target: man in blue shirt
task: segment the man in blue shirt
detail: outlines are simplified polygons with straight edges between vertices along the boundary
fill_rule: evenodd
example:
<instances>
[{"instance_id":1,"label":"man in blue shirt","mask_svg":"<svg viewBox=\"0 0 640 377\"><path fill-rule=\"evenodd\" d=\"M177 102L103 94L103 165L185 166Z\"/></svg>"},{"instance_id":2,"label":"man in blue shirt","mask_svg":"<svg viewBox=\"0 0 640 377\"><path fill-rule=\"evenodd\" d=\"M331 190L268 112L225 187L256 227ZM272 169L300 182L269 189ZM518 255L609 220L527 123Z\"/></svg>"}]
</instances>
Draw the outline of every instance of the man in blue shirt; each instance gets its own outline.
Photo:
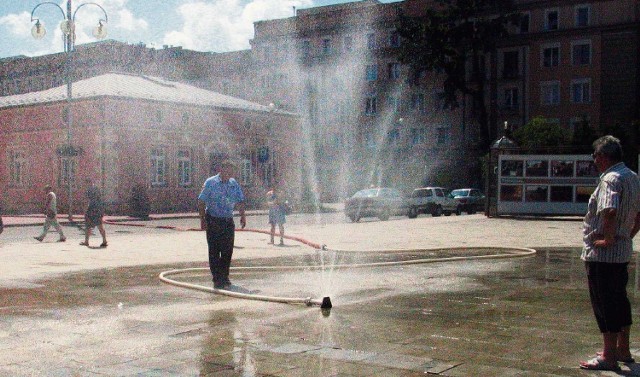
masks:
<instances>
[{"instance_id":1,"label":"man in blue shirt","mask_svg":"<svg viewBox=\"0 0 640 377\"><path fill-rule=\"evenodd\" d=\"M233 219L233 211L236 206L240 214L240 226L245 229L246 223L244 197L241 187L233 177L236 166L229 160L225 160L221 164L218 174L209 178L204 182L202 190L198 198L198 205L202 230L206 230L209 256L209 263L215 289L225 289L232 285L229 279L229 271L233 252L235 225Z\"/></svg>"}]
</instances>

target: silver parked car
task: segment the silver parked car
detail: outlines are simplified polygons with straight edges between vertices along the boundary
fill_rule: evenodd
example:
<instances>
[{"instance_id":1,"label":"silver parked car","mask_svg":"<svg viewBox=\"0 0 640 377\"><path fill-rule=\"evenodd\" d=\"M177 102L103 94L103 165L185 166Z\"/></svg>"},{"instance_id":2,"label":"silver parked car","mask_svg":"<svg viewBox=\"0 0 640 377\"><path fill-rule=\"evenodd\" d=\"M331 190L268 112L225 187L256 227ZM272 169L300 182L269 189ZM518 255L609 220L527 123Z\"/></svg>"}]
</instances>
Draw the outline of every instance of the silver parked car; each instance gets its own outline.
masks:
<instances>
[{"instance_id":1,"label":"silver parked car","mask_svg":"<svg viewBox=\"0 0 640 377\"><path fill-rule=\"evenodd\" d=\"M363 217L377 217L381 220L387 220L390 216L397 215L407 215L408 210L405 198L402 195L397 189L389 188L372 188L359 191L345 202L345 215L350 218L352 222L357 222Z\"/></svg>"},{"instance_id":2,"label":"silver parked car","mask_svg":"<svg viewBox=\"0 0 640 377\"><path fill-rule=\"evenodd\" d=\"M442 215L442 214L449 215L453 212L459 213L456 210L458 203L451 197L447 195L447 190L441 187L425 187L421 188L418 188L413 191L409 200L409 212L408 216L411 218L416 218L420 213L429 214L435 217Z\"/></svg>"},{"instance_id":3,"label":"silver parked car","mask_svg":"<svg viewBox=\"0 0 640 377\"><path fill-rule=\"evenodd\" d=\"M484 211L485 203L485 196L479 189L471 188L465 188L461 189L452 190L451 194L456 201L458 202L460 210L469 213L467 214L472 214L478 211Z\"/></svg>"}]
</instances>

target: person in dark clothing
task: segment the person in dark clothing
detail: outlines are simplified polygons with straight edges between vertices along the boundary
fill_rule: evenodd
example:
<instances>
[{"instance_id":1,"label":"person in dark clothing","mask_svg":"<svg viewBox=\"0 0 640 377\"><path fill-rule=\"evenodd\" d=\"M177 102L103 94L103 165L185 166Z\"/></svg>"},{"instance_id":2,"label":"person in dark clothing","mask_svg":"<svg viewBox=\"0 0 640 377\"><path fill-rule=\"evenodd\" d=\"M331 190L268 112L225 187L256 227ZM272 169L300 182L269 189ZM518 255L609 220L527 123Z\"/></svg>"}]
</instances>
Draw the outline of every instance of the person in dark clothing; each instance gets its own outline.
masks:
<instances>
[{"instance_id":1,"label":"person in dark clothing","mask_svg":"<svg viewBox=\"0 0 640 377\"><path fill-rule=\"evenodd\" d=\"M104 213L104 206L100 191L90 180L87 180L88 188L86 194L88 199L88 203L85 215L85 223L86 227L85 232L85 241L80 243L80 245L89 246L89 238L94 227L98 227L100 233L103 241L100 247L107 247L106 232L102 220Z\"/></svg>"}]
</instances>

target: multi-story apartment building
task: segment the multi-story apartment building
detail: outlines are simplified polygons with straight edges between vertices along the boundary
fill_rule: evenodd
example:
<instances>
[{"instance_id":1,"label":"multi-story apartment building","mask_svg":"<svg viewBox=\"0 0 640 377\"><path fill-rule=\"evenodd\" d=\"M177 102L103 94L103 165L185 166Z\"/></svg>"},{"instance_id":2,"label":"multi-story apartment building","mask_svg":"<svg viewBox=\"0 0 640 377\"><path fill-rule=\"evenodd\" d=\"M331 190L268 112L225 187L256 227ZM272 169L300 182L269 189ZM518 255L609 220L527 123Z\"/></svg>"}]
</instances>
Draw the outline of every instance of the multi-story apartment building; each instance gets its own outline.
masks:
<instances>
[{"instance_id":1,"label":"multi-story apartment building","mask_svg":"<svg viewBox=\"0 0 640 377\"><path fill-rule=\"evenodd\" d=\"M172 79L189 79L193 77L198 77L199 66L191 64L198 59L212 54L183 49L179 47L166 46L161 49L148 48L143 44L130 45L125 43L109 40L76 46L70 66L70 76L73 81L84 79L110 72L124 72L149 75L160 76ZM62 52L54 54L34 57L20 56L0 59L0 96L5 96L43 90L63 85L66 79L67 59L68 55Z\"/></svg>"},{"instance_id":2,"label":"multi-story apartment building","mask_svg":"<svg viewBox=\"0 0 640 377\"><path fill-rule=\"evenodd\" d=\"M511 29L513 35L501 43L491 69L493 93L490 109L498 123L505 121L516 127L526 124L532 117L542 116L565 127L572 133L579 124L586 122L596 129L618 124L628 124L638 119L639 95L640 2L633 0L549 1L516 0L516 5L522 16L522 22Z\"/></svg>"},{"instance_id":3,"label":"multi-story apartment building","mask_svg":"<svg viewBox=\"0 0 640 377\"><path fill-rule=\"evenodd\" d=\"M300 10L292 18L255 22L255 36L252 42L252 53L257 75L253 100L268 99L286 109L298 112L303 117L308 139L307 153L311 181L316 183L322 197L333 199L349 195L357 189L371 185L399 187L405 189L436 182L441 184L467 181L469 177L467 166L473 162L468 153L469 145L477 136L473 128L466 125L465 109L444 110L440 98L440 78L435 75L412 76L407 66L398 63L398 55L402 41L396 30L399 12L404 3L383 4L375 0L364 1Z\"/></svg>"}]
</instances>

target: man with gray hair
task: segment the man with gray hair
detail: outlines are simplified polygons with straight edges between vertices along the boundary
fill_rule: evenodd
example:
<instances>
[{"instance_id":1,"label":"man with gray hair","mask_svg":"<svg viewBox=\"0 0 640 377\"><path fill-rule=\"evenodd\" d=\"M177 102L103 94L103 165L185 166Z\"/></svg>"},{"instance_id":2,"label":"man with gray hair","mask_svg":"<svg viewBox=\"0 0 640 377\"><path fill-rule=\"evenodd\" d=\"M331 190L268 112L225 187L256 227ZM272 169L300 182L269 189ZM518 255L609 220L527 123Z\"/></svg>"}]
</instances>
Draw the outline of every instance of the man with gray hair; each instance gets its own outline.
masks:
<instances>
[{"instance_id":1,"label":"man with gray hair","mask_svg":"<svg viewBox=\"0 0 640 377\"><path fill-rule=\"evenodd\" d=\"M584 219L583 230L584 247L580 258L585 261L590 298L596 320L603 337L603 348L592 360L580 362L581 369L619 371L618 362L629 363L634 361L629 348L630 327L632 322L630 301L627 296L626 287L628 280L627 268L633 252L633 239L640 229L640 182L637 175L622 163L622 149L619 139L608 135L597 139L593 144L593 157L595 166L601 174L599 183L589 200L587 213Z\"/></svg>"}]
</instances>

